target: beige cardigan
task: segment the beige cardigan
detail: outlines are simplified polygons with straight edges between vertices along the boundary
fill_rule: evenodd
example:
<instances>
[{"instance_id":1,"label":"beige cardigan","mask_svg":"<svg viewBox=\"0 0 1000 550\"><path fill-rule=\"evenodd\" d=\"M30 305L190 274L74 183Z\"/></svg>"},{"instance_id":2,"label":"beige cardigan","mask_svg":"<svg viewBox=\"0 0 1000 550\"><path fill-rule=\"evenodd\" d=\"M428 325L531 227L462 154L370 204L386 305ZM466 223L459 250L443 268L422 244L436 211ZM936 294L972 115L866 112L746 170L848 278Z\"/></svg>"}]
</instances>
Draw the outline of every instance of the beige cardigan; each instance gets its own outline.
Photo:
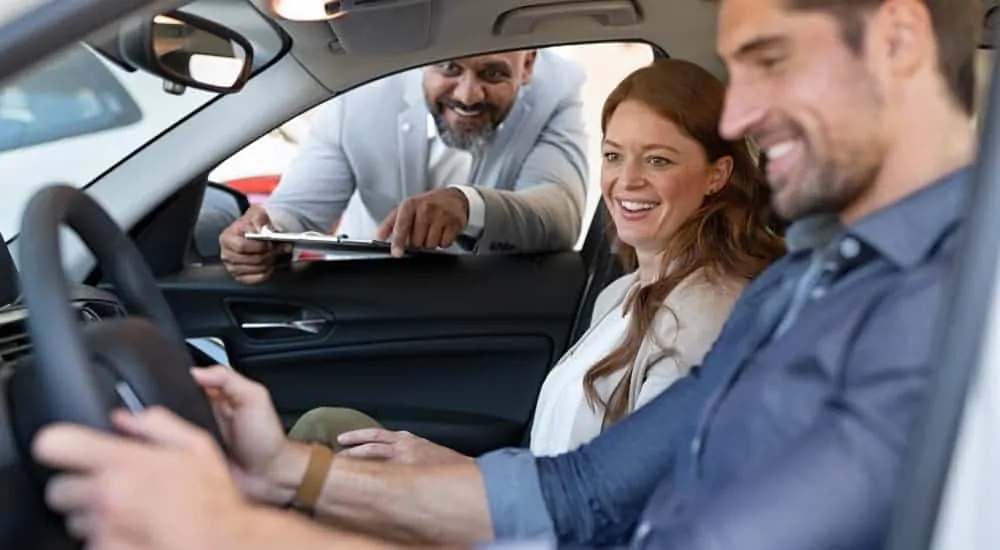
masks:
<instances>
[{"instance_id":1,"label":"beige cardigan","mask_svg":"<svg viewBox=\"0 0 1000 550\"><path fill-rule=\"evenodd\" d=\"M686 375L692 367L699 364L717 337L732 308L747 282L743 280L732 279L720 281L710 281L701 269L686 277L667 297L664 306L654 320L652 333L645 340L638 351L629 383L629 413L644 405L678 379ZM618 311L638 280L637 274L633 273L623 276L612 283L596 298L591 324L594 328L605 315ZM606 399L613 390L619 377L608 377L596 383L596 389Z\"/></svg>"}]
</instances>

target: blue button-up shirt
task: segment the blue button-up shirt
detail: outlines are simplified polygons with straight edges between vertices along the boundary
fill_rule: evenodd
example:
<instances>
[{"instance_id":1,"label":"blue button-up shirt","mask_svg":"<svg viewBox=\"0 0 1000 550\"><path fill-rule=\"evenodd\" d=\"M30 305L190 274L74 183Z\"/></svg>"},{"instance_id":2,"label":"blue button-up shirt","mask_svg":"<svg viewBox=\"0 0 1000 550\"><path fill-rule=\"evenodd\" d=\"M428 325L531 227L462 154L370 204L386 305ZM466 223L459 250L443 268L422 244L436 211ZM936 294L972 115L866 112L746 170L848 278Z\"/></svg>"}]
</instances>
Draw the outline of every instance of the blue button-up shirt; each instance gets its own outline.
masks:
<instances>
[{"instance_id":1,"label":"blue button-up shirt","mask_svg":"<svg viewBox=\"0 0 1000 550\"><path fill-rule=\"evenodd\" d=\"M565 544L610 545L674 549L877 549L886 529L901 458L931 367L930 363L956 241L954 231L962 219L970 170L964 169L852 225L801 248L790 242L792 251L748 286L701 368L579 450L559 457L535 458L522 450L503 450L480 458L497 539L539 537Z\"/></svg>"}]
</instances>

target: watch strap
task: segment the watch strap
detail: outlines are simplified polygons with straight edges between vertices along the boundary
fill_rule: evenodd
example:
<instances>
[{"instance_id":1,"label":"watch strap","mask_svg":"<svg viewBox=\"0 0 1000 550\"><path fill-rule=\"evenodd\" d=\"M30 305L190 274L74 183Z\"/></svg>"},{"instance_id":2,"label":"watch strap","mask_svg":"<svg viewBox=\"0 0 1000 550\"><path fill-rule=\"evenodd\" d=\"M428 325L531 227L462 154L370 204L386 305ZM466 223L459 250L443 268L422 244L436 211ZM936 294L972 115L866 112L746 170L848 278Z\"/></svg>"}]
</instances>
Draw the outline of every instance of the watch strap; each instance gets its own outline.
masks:
<instances>
[{"instance_id":1,"label":"watch strap","mask_svg":"<svg viewBox=\"0 0 1000 550\"><path fill-rule=\"evenodd\" d=\"M334 456L333 451L324 445L312 444L308 465L304 476L298 488L293 501L295 508L308 512L310 515L314 514L317 501L323 490Z\"/></svg>"}]
</instances>

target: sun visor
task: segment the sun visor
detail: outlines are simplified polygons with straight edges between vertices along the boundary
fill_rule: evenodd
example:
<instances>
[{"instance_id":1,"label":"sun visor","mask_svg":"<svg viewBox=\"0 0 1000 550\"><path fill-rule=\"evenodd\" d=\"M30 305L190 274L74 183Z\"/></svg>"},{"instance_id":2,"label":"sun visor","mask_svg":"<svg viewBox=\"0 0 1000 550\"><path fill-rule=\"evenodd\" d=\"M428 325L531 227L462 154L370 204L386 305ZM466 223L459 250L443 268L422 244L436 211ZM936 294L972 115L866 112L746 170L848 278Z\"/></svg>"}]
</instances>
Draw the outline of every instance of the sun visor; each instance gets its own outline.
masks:
<instances>
[{"instance_id":1,"label":"sun visor","mask_svg":"<svg viewBox=\"0 0 1000 550\"><path fill-rule=\"evenodd\" d=\"M339 46L349 53L357 55L378 55L406 53L426 48L430 42L430 33L432 0L355 0L351 1L343 0L340 13L328 21L338 38Z\"/></svg>"}]
</instances>

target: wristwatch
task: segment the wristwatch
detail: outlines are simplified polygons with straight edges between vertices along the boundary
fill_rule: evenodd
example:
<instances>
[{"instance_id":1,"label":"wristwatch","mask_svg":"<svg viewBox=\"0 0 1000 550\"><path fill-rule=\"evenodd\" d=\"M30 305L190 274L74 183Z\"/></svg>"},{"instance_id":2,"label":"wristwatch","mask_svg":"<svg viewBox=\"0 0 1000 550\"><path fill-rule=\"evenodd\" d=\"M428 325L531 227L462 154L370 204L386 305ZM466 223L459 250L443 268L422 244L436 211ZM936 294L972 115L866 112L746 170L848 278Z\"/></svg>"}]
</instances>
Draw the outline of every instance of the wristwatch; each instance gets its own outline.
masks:
<instances>
[{"instance_id":1,"label":"wristwatch","mask_svg":"<svg viewBox=\"0 0 1000 550\"><path fill-rule=\"evenodd\" d=\"M307 469L292 500L288 503L288 507L309 516L314 516L317 501L322 492L324 485L329 473L334 457L333 451L328 447L317 444L312 444Z\"/></svg>"}]
</instances>

